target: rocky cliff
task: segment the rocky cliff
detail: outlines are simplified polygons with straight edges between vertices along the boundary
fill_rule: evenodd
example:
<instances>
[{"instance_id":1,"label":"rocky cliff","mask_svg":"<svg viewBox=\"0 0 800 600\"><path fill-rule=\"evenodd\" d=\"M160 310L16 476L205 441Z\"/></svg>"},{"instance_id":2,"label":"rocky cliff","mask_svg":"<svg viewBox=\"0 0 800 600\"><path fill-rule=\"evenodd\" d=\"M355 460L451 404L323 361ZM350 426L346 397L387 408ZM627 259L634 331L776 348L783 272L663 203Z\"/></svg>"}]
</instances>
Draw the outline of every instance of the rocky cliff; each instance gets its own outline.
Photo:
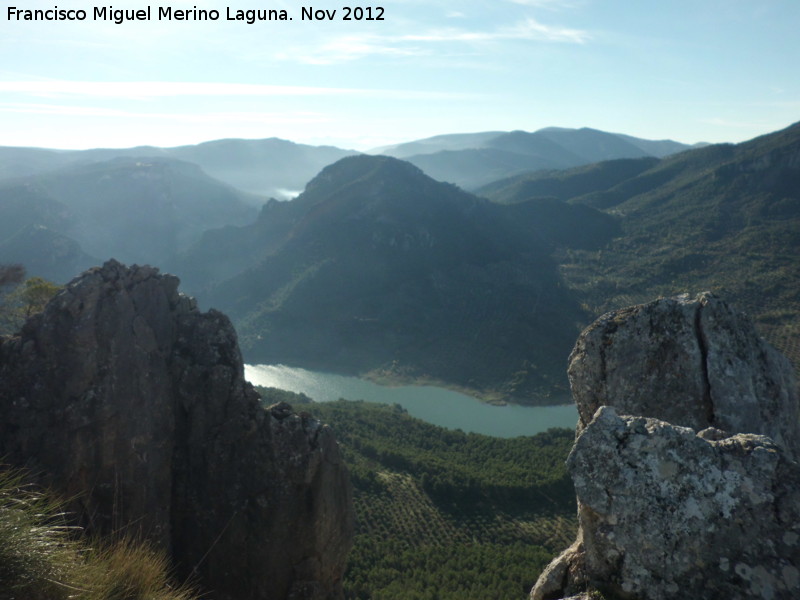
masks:
<instances>
[{"instance_id":1,"label":"rocky cliff","mask_svg":"<svg viewBox=\"0 0 800 600\"><path fill-rule=\"evenodd\" d=\"M652 417L699 430L711 426L730 432L754 432L770 436L796 457L800 456L800 438L799 434L800 408L794 372L788 360L760 338L750 320L724 301L704 292L693 299L683 296L626 308L603 315L581 334L570 356L568 370L571 391L579 412L579 429L588 424L601 405L615 406L620 413Z\"/></svg>"},{"instance_id":2,"label":"rocky cliff","mask_svg":"<svg viewBox=\"0 0 800 600\"><path fill-rule=\"evenodd\" d=\"M243 367L234 330L225 315L215 311L200 313L193 300L178 293L178 279L148 267L127 267L111 261L76 278L50 302L43 313L30 319L17 336L3 339L0 348L0 454L15 465L26 467L73 502L82 523L95 532L128 530L145 536L170 553L181 576L197 576L214 599L340 599L341 578L354 531L350 481L331 430L308 416L295 414L287 404L261 409L257 394L243 378Z\"/></svg>"},{"instance_id":3,"label":"rocky cliff","mask_svg":"<svg viewBox=\"0 0 800 600\"><path fill-rule=\"evenodd\" d=\"M533 600L548 600L597 589L610 598L661 600L684 597L771 600L795 598L800 585L800 468L797 461L800 430L798 388L790 363L758 338L750 322L724 302L706 293L695 298L664 299L606 314L581 334L569 361L570 384L579 410L578 436L567 463L578 497L580 527L577 541L549 565L530 594Z\"/></svg>"}]
</instances>

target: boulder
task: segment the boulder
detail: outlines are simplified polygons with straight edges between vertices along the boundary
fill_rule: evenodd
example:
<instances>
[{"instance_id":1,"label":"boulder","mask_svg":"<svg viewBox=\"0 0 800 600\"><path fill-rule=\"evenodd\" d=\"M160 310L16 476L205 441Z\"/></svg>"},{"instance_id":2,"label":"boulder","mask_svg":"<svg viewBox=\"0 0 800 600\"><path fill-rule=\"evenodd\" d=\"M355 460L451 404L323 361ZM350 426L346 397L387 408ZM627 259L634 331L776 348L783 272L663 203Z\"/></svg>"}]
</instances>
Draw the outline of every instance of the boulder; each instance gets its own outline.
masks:
<instances>
[{"instance_id":1,"label":"boulder","mask_svg":"<svg viewBox=\"0 0 800 600\"><path fill-rule=\"evenodd\" d=\"M724 301L707 292L690 299L686 296L663 299L607 313L598 319L581 334L569 358L568 372L572 394L579 411L579 429L587 424L601 405L615 406L620 414L646 416L699 430L710 427L730 432L745 432L768 435L795 457L800 457L800 400L794 371L790 362L759 337L751 321Z\"/></svg>"},{"instance_id":2,"label":"boulder","mask_svg":"<svg viewBox=\"0 0 800 600\"><path fill-rule=\"evenodd\" d=\"M795 598L800 584L800 466L769 438L751 434L739 434L723 437L716 431L711 436L651 418L619 416L613 408L601 407L574 447L567 464L580 500L579 518L583 534L584 562L591 584L616 596L655 600L688 596L772 600Z\"/></svg>"},{"instance_id":3,"label":"boulder","mask_svg":"<svg viewBox=\"0 0 800 600\"><path fill-rule=\"evenodd\" d=\"M330 428L307 416L296 415L286 404L263 409L257 394L245 379L235 331L226 316L216 311L200 312L193 300L178 293L178 279L149 267L127 267L113 260L78 277L49 302L43 313L30 318L19 334L0 342L0 455L74 501L70 504L82 524L95 533L126 531L147 538L171 554L180 576L195 576L216 599L341 599L341 579L353 536L353 510L349 477Z\"/></svg>"},{"instance_id":4,"label":"boulder","mask_svg":"<svg viewBox=\"0 0 800 600\"><path fill-rule=\"evenodd\" d=\"M575 443L567 462L578 498L579 530L576 542L553 561L540 576L530 595L533 600L552 600L597 589L610 599L663 600L689 597L776 600L794 598L800 586L800 437L800 401L792 364L759 338L751 322L723 301L705 292L691 301L686 296L661 300L605 314L581 334L570 357L568 374L580 417Z\"/></svg>"}]
</instances>

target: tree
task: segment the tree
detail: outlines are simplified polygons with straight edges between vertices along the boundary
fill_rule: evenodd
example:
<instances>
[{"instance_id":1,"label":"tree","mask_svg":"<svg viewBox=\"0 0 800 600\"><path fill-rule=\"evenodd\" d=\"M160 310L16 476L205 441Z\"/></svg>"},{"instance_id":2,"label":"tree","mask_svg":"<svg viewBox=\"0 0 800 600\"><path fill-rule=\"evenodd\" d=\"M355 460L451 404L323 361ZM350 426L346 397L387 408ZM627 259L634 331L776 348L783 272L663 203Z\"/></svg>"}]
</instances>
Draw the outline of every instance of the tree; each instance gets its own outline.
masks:
<instances>
[{"instance_id":1,"label":"tree","mask_svg":"<svg viewBox=\"0 0 800 600\"><path fill-rule=\"evenodd\" d=\"M0 304L0 333L8 334L18 330L25 321L32 315L42 311L47 303L62 287L40 277L32 277L19 284L25 272L21 265L5 265L0 268L0 287L14 284L18 284L15 288L3 294Z\"/></svg>"}]
</instances>

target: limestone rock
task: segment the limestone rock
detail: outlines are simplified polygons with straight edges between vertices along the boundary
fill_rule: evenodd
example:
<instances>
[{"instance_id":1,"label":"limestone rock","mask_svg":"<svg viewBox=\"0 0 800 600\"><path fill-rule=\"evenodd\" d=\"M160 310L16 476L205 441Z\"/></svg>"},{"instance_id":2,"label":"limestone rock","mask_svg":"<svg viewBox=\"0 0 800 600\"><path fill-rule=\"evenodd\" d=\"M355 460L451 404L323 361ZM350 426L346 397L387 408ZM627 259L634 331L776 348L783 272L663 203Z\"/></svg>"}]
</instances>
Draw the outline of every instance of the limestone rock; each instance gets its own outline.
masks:
<instances>
[{"instance_id":1,"label":"limestone rock","mask_svg":"<svg viewBox=\"0 0 800 600\"><path fill-rule=\"evenodd\" d=\"M691 430L651 418L619 416L613 408L603 406L576 442L567 463L579 498L579 520L584 539L584 567L590 583L619 597L652 600L685 597L773 600L795 598L800 584L800 466L769 438L750 434L739 434L716 440L704 439Z\"/></svg>"},{"instance_id":2,"label":"limestone rock","mask_svg":"<svg viewBox=\"0 0 800 600\"><path fill-rule=\"evenodd\" d=\"M546 568L531 593L532 600L552 600L594 589L624 600L661 600L687 598L783 600L796 597L800 584L800 397L791 364L758 337L752 323L721 300L705 292L692 301L685 297L661 300L608 313L581 334L570 357L569 374L572 392L579 409L578 436L567 462L578 497L579 529L577 541Z\"/></svg>"},{"instance_id":3,"label":"limestone rock","mask_svg":"<svg viewBox=\"0 0 800 600\"><path fill-rule=\"evenodd\" d=\"M601 405L615 406L620 413L657 418L673 424L700 430L711 426L727 432L743 432L767 435L783 446L795 457L800 457L800 400L794 371L789 361L760 338L750 320L710 293L704 293L691 300L687 297L665 299L606 313L581 334L570 356L568 372L573 397L578 407L581 427L586 425Z\"/></svg>"},{"instance_id":4,"label":"limestone rock","mask_svg":"<svg viewBox=\"0 0 800 600\"><path fill-rule=\"evenodd\" d=\"M0 456L35 473L65 496L76 498L75 508L84 524L98 532L127 528L139 532L170 552L182 575L197 574L216 599L293 598L311 600L341 598L341 575L354 533L350 482L331 429L309 417L296 415L285 405L262 410L256 393L245 380L236 335L228 319L218 311L200 312L193 301L177 292L178 279L148 267L126 267L112 260L72 281L17 336L3 339L0 348Z\"/></svg>"},{"instance_id":5,"label":"limestone rock","mask_svg":"<svg viewBox=\"0 0 800 600\"><path fill-rule=\"evenodd\" d=\"M551 600L560 599L566 593L587 588L589 584L585 572L585 553L582 538L582 533L579 529L578 539L568 548L558 556L543 570L531 592L531 600ZM570 600L571 597L563 600Z\"/></svg>"}]
</instances>

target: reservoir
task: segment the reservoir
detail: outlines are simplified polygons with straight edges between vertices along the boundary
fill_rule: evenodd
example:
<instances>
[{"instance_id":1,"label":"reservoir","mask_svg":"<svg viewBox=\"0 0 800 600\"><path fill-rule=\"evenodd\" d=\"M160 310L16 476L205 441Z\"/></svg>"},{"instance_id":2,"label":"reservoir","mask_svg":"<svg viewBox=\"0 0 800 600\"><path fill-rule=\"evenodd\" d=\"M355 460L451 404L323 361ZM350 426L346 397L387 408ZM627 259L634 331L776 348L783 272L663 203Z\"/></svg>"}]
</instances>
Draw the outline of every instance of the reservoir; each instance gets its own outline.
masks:
<instances>
[{"instance_id":1,"label":"reservoir","mask_svg":"<svg viewBox=\"0 0 800 600\"><path fill-rule=\"evenodd\" d=\"M305 394L317 402L333 401L340 398L401 405L411 415L438 426L499 437L512 437L535 434L553 427L575 428L577 420L577 410L574 404L550 406L489 405L459 392L431 386L385 386L357 378L313 371L281 365L245 365L245 378L255 385L272 387Z\"/></svg>"}]
</instances>

